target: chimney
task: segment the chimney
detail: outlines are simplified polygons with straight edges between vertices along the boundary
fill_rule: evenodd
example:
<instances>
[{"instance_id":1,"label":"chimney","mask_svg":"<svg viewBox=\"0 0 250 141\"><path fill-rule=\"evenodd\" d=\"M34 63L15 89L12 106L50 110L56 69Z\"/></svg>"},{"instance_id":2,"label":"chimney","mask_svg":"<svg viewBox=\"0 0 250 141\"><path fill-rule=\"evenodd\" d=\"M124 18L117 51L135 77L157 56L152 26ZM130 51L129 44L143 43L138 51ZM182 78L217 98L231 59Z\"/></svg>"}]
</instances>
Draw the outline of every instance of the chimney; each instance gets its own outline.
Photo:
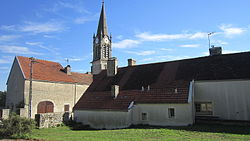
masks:
<instances>
[{"instance_id":1,"label":"chimney","mask_svg":"<svg viewBox=\"0 0 250 141\"><path fill-rule=\"evenodd\" d=\"M68 75L71 75L71 66L69 65L67 65L64 69L63 71Z\"/></svg>"},{"instance_id":2,"label":"chimney","mask_svg":"<svg viewBox=\"0 0 250 141\"><path fill-rule=\"evenodd\" d=\"M222 53L222 48L220 47L211 46L213 47L209 48L209 50L210 56L221 55Z\"/></svg>"},{"instance_id":3,"label":"chimney","mask_svg":"<svg viewBox=\"0 0 250 141\"><path fill-rule=\"evenodd\" d=\"M107 76L110 77L115 76L117 73L118 65L118 61L116 57L111 57L113 58L109 58L107 64Z\"/></svg>"},{"instance_id":4,"label":"chimney","mask_svg":"<svg viewBox=\"0 0 250 141\"><path fill-rule=\"evenodd\" d=\"M114 99L115 98L118 96L119 92L119 86L117 85L112 85L111 88L111 95Z\"/></svg>"},{"instance_id":5,"label":"chimney","mask_svg":"<svg viewBox=\"0 0 250 141\"><path fill-rule=\"evenodd\" d=\"M128 66L135 66L136 64L136 60L134 60L131 58L129 59L128 60Z\"/></svg>"}]
</instances>

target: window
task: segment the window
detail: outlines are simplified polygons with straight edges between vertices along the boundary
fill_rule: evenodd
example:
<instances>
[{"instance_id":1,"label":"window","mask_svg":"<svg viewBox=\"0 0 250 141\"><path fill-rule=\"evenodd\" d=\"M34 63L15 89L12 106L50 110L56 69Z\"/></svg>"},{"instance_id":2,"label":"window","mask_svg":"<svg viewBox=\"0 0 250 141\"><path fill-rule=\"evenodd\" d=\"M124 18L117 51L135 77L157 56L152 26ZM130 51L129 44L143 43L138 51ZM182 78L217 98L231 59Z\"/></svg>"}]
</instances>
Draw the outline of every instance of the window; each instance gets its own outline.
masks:
<instances>
[{"instance_id":1,"label":"window","mask_svg":"<svg viewBox=\"0 0 250 141\"><path fill-rule=\"evenodd\" d=\"M141 114L141 120L145 121L146 120L148 119L147 115L148 114L144 112L142 113Z\"/></svg>"},{"instance_id":2,"label":"window","mask_svg":"<svg viewBox=\"0 0 250 141\"><path fill-rule=\"evenodd\" d=\"M212 115L212 103L210 102L202 102L198 103L195 103L196 115Z\"/></svg>"},{"instance_id":3,"label":"window","mask_svg":"<svg viewBox=\"0 0 250 141\"><path fill-rule=\"evenodd\" d=\"M64 105L64 112L69 112L69 105Z\"/></svg>"},{"instance_id":4,"label":"window","mask_svg":"<svg viewBox=\"0 0 250 141\"><path fill-rule=\"evenodd\" d=\"M170 118L174 118L175 116L175 109L173 108L169 108L168 111L168 117Z\"/></svg>"}]
</instances>

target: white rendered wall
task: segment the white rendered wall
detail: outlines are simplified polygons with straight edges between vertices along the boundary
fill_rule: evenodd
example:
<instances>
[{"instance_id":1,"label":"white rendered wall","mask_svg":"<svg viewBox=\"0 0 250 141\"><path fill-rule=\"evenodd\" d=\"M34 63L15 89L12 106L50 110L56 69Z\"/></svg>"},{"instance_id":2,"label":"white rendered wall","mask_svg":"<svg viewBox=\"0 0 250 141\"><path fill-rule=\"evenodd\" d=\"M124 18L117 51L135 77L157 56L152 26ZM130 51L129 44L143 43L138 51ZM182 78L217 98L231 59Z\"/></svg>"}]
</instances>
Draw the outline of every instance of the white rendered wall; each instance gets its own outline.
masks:
<instances>
[{"instance_id":1,"label":"white rendered wall","mask_svg":"<svg viewBox=\"0 0 250 141\"><path fill-rule=\"evenodd\" d=\"M189 104L141 104L135 105L135 106L133 110L133 124L145 124L159 126L186 126L192 124L193 124L192 109L192 107L191 103ZM168 108L174 108L175 110L175 117L171 118L169 118L168 112ZM141 120L141 114L142 112L147 113L148 117L148 120L145 121Z\"/></svg>"},{"instance_id":2,"label":"white rendered wall","mask_svg":"<svg viewBox=\"0 0 250 141\"><path fill-rule=\"evenodd\" d=\"M24 97L24 82L25 80L20 67L16 58L14 59L13 65L10 72L7 84L7 88L6 103L6 108L13 108L14 112L16 110L16 106L21 105L19 104L23 103Z\"/></svg>"},{"instance_id":3,"label":"white rendered wall","mask_svg":"<svg viewBox=\"0 0 250 141\"><path fill-rule=\"evenodd\" d=\"M125 128L130 126L132 124L136 125L139 124L145 124L157 126L185 126L193 124L192 110L192 106L191 103L189 104L141 104L135 105L132 109L127 112L119 111L110 111L98 110L75 110L74 113L74 117L77 122L82 122L83 124L90 125L92 128L101 129L105 128L106 129ZM175 110L175 117L173 118L169 118L168 113L168 108L174 108ZM141 120L141 113L144 112L148 114L148 120L144 121Z\"/></svg>"},{"instance_id":4,"label":"white rendered wall","mask_svg":"<svg viewBox=\"0 0 250 141\"><path fill-rule=\"evenodd\" d=\"M130 112L122 111L98 111L92 110L94 111L82 110L75 110L74 113L74 118L77 122L81 122L86 125L90 125L92 128L99 129L109 129L124 128L129 127L131 123Z\"/></svg>"},{"instance_id":5,"label":"white rendered wall","mask_svg":"<svg viewBox=\"0 0 250 141\"><path fill-rule=\"evenodd\" d=\"M194 101L197 102L212 102L213 110L213 116L217 116L222 119L231 120L250 120L250 81L248 80L232 80L230 81L197 81L195 82L194 93Z\"/></svg>"}]
</instances>

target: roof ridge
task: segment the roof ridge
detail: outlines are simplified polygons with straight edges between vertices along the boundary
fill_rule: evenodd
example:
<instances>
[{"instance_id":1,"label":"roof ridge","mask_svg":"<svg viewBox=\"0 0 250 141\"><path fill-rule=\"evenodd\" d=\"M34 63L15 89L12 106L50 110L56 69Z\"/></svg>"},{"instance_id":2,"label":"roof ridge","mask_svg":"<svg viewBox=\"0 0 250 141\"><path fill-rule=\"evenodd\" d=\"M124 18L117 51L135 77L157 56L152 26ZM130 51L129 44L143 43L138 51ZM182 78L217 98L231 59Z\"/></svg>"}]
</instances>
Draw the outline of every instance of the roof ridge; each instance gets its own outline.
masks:
<instances>
[{"instance_id":1,"label":"roof ridge","mask_svg":"<svg viewBox=\"0 0 250 141\"><path fill-rule=\"evenodd\" d=\"M56 63L62 65L58 62L52 61L42 59L34 58L37 60L48 62ZM15 56L17 57L21 57L29 59L31 57L21 56Z\"/></svg>"},{"instance_id":2,"label":"roof ridge","mask_svg":"<svg viewBox=\"0 0 250 141\"><path fill-rule=\"evenodd\" d=\"M213 56L202 56L198 57L190 58L181 59L168 61L156 62L144 64L140 64L132 66L128 66L120 67L118 69L122 68L135 67L139 66L152 65L158 64L169 63L184 61L191 60L206 58L211 57L225 56L234 55L249 53L250 53L250 51L243 51L245 52L240 52L232 53L224 54Z\"/></svg>"}]
</instances>

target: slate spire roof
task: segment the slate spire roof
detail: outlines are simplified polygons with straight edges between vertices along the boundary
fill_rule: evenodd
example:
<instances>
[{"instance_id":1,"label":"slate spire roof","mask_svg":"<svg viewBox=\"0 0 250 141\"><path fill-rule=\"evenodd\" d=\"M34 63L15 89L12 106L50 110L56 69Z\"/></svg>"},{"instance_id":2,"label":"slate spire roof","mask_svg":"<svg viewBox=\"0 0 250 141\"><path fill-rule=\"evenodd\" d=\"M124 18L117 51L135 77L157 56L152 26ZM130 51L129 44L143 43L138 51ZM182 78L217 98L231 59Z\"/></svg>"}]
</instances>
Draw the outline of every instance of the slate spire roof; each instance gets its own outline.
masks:
<instances>
[{"instance_id":1,"label":"slate spire roof","mask_svg":"<svg viewBox=\"0 0 250 141\"><path fill-rule=\"evenodd\" d=\"M102 7L100 16L99 21L97 32L97 36L101 37L99 36L104 35L102 36L107 35L108 35L108 30L107 26L106 17L104 6L104 2L102 2Z\"/></svg>"}]
</instances>

